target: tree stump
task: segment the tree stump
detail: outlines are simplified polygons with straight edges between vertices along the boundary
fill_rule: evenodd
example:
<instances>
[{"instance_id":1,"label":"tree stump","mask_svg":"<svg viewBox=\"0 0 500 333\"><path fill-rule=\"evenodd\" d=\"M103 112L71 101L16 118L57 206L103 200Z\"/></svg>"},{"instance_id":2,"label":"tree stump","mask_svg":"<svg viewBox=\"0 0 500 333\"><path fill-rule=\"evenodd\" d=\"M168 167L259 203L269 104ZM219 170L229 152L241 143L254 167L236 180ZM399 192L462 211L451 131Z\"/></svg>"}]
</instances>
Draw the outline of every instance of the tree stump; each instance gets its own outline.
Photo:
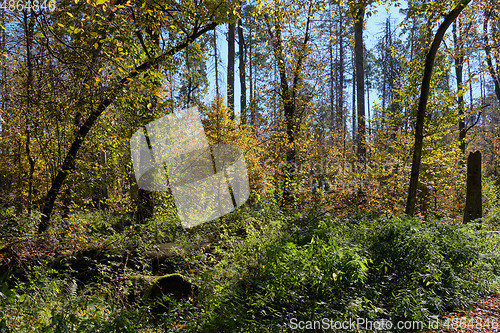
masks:
<instances>
[{"instance_id":1,"label":"tree stump","mask_svg":"<svg viewBox=\"0 0 500 333\"><path fill-rule=\"evenodd\" d=\"M176 273L163 276L157 279L145 293L144 298L146 301L153 302L153 311L159 313L168 311L174 303L172 301L184 301L188 300L194 303L198 295L198 286L194 284L183 276L177 273ZM163 299L164 295L170 298L168 299Z\"/></svg>"},{"instance_id":2,"label":"tree stump","mask_svg":"<svg viewBox=\"0 0 500 333\"><path fill-rule=\"evenodd\" d=\"M482 190L481 167L481 155L480 151L476 151L469 154L467 161L467 182L466 203L465 205L463 222L466 223L482 217Z\"/></svg>"}]
</instances>

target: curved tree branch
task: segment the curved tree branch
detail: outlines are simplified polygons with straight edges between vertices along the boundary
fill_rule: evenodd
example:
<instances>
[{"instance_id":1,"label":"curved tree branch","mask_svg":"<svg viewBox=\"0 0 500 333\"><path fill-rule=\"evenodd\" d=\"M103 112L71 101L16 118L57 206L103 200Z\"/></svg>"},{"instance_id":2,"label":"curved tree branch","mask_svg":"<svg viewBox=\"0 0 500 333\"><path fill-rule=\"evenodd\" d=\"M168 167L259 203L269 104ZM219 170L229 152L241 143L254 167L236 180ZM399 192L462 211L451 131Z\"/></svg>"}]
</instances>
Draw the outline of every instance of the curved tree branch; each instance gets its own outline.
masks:
<instances>
[{"instance_id":1,"label":"curved tree branch","mask_svg":"<svg viewBox=\"0 0 500 333\"><path fill-rule=\"evenodd\" d=\"M427 103L429 98L432 73L437 52L446 32L449 27L459 15L465 7L469 4L471 0L461 0L450 13L446 16L444 20L440 25L435 35L429 51L428 51L425 62L423 79L422 80L420 98L417 112L417 116L415 128L415 138L411 172L406 208L405 212L410 216L414 216L417 197L417 188L422 155L423 141L423 134Z\"/></svg>"}]
</instances>

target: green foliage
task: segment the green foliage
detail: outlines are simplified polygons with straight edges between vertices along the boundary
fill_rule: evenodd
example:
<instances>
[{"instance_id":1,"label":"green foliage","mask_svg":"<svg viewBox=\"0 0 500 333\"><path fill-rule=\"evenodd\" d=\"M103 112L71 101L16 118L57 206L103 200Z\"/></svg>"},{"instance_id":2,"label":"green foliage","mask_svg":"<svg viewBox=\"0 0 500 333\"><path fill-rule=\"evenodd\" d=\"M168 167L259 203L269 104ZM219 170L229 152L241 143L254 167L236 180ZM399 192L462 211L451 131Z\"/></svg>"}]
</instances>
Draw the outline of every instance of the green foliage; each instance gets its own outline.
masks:
<instances>
[{"instance_id":1,"label":"green foliage","mask_svg":"<svg viewBox=\"0 0 500 333\"><path fill-rule=\"evenodd\" d=\"M367 216L343 220L298 218L281 220L273 226L252 234L214 267L205 273L206 285L204 303L208 311L201 317L205 331L285 331L290 318L306 320L325 318L340 320L357 317L391 320L428 320L430 315L443 314L445 310L470 307L481 296L496 289L497 282L499 255L494 249L499 244L496 238L487 237L473 225L456 225L440 222L425 222L417 219L399 218L371 218ZM295 226L302 223L308 224L307 228Z\"/></svg>"},{"instance_id":2,"label":"green foliage","mask_svg":"<svg viewBox=\"0 0 500 333\"><path fill-rule=\"evenodd\" d=\"M36 229L36 227L40 220L40 212L33 212L30 214L26 214L26 213L19 215L15 206L11 206L9 207L1 207L0 210L0 237L4 237L8 238L18 236L20 237L33 234Z\"/></svg>"},{"instance_id":3,"label":"green foliage","mask_svg":"<svg viewBox=\"0 0 500 333\"><path fill-rule=\"evenodd\" d=\"M86 262L96 253L98 259L85 283L77 279L77 290L67 291L75 272L63 266L56 271L48 263L37 264L29 259L22 275L19 271L7 272L0 280L0 329L6 332L279 332L289 331L290 319L307 320L326 318L341 320L364 318L372 320L407 320L428 322L429 316L442 314L453 309L470 307L486 294L496 290L500 273L499 238L495 232L479 229L477 224L454 224L449 221L423 221L419 219L359 214L343 219L334 218L319 205L306 213L285 214L271 201L263 201L251 207L243 207L218 220L203 224L188 231L172 228L175 222L159 212L143 225L136 225L125 217L93 213L71 215L66 219L58 219L53 228L54 245L83 250L87 257ZM150 250L154 244L175 241L179 250L171 259L177 272L185 276L200 288L197 299L174 299L165 294L147 302L141 291L156 279L150 271L150 264L140 252ZM118 254L127 252L127 262L116 261ZM161 234L160 230L175 230L174 234ZM16 217L13 212L5 211L5 216ZM142 298L132 301L130 295Z\"/></svg>"}]
</instances>

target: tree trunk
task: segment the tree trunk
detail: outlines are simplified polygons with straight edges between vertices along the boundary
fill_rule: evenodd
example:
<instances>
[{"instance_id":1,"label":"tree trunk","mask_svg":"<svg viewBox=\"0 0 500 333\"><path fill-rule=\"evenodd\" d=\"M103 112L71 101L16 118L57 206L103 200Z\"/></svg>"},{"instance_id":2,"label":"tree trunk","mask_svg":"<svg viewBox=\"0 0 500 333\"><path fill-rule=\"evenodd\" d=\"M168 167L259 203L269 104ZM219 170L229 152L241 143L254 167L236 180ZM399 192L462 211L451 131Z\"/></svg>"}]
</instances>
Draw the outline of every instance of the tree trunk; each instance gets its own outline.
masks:
<instances>
[{"instance_id":1,"label":"tree trunk","mask_svg":"<svg viewBox=\"0 0 500 333\"><path fill-rule=\"evenodd\" d=\"M335 133L335 129L338 129L338 126L336 126L336 121L334 103L334 84L336 71L334 71L333 40L334 42L332 27L333 14L332 7L333 6L330 2L330 9L329 13L330 17L329 20L329 37L328 41L329 63L330 68L329 69L329 92L330 114L331 121L330 128L331 136L333 141Z\"/></svg>"},{"instance_id":2,"label":"tree trunk","mask_svg":"<svg viewBox=\"0 0 500 333\"><path fill-rule=\"evenodd\" d=\"M216 98L217 108L219 107L218 102L219 104L219 98L220 94L219 85L218 65L217 43L217 29L214 29L214 37L213 35L214 41L214 60L215 66L214 64L215 74L215 80L216 94Z\"/></svg>"},{"instance_id":3,"label":"tree trunk","mask_svg":"<svg viewBox=\"0 0 500 333\"><path fill-rule=\"evenodd\" d=\"M231 119L234 119L235 115L234 112L234 74L235 52L235 23L230 23L228 33L228 54L227 77L227 105L231 113Z\"/></svg>"},{"instance_id":4,"label":"tree trunk","mask_svg":"<svg viewBox=\"0 0 500 333\"><path fill-rule=\"evenodd\" d=\"M460 28L458 25L460 21L458 20L453 23L453 33L455 48L455 69L457 86L458 98L458 113L459 119L458 123L459 131L459 137L460 149L464 157L465 153L466 145L465 138L466 134L465 125L465 104L463 94L462 92L463 88L463 71L464 57L462 54L462 37L460 31L459 33Z\"/></svg>"},{"instance_id":5,"label":"tree trunk","mask_svg":"<svg viewBox=\"0 0 500 333\"><path fill-rule=\"evenodd\" d=\"M488 68L490 74L494 83L495 93L498 100L500 103L500 74L496 71L492 60L491 49L488 32L488 25L491 14L491 11L486 14L486 18L483 24L484 40L485 49ZM498 65L497 68L498 70Z\"/></svg>"},{"instance_id":6,"label":"tree trunk","mask_svg":"<svg viewBox=\"0 0 500 333\"><path fill-rule=\"evenodd\" d=\"M363 162L366 158L366 138L365 115L365 98L364 55L363 32L363 28L365 8L361 7L356 14L354 26L355 52L356 82L357 106L358 125L357 132L357 156Z\"/></svg>"},{"instance_id":7,"label":"tree trunk","mask_svg":"<svg viewBox=\"0 0 500 333\"><path fill-rule=\"evenodd\" d=\"M2 100L1 101L2 110L6 110L7 102L8 91L7 84L7 66L4 62L1 65L1 74L0 91ZM6 33L5 29L0 29L0 51L6 57L8 57L8 51L6 47ZM7 131L6 128L6 124L3 120L2 116L0 114L0 121L2 121L1 132L2 138L6 136ZM5 27L5 9L0 9L0 24ZM0 149L0 154L5 154L8 150L2 145Z\"/></svg>"},{"instance_id":8,"label":"tree trunk","mask_svg":"<svg viewBox=\"0 0 500 333\"><path fill-rule=\"evenodd\" d=\"M254 101L254 97L253 70L253 62L252 53L253 51L252 28L250 24L249 43L249 69L250 97L250 125L255 125L256 118Z\"/></svg>"},{"instance_id":9,"label":"tree trunk","mask_svg":"<svg viewBox=\"0 0 500 333\"><path fill-rule=\"evenodd\" d=\"M370 140L372 133L370 118L371 120L370 108L370 87L368 86L366 91L367 93L367 111L368 129L368 140Z\"/></svg>"},{"instance_id":10,"label":"tree trunk","mask_svg":"<svg viewBox=\"0 0 500 333\"><path fill-rule=\"evenodd\" d=\"M239 68L240 90L240 124L242 125L246 124L247 120L247 116L246 107L247 103L246 92L246 73L245 69L246 61L246 48L243 31L242 21L241 18L238 22L238 33L239 55Z\"/></svg>"},{"instance_id":11,"label":"tree trunk","mask_svg":"<svg viewBox=\"0 0 500 333\"><path fill-rule=\"evenodd\" d=\"M433 68L437 52L446 32L449 27L471 0L461 0L459 4L447 15L439 27L435 35L429 51L426 57L422 82L421 86L421 90L415 126L415 138L409 187L405 212L410 216L414 216L417 197L417 191L419 174L422 154L423 142L423 132L426 113L427 103L429 97L431 80Z\"/></svg>"},{"instance_id":12,"label":"tree trunk","mask_svg":"<svg viewBox=\"0 0 500 333\"><path fill-rule=\"evenodd\" d=\"M33 158L31 150L31 137L33 128L33 124L30 115L32 111L32 99L33 74L32 51L32 46L34 31L34 19L33 17L34 13L31 9L29 17L28 14L28 10L23 10L23 19L26 43L26 63L28 74L27 72L26 87L26 108L25 112L26 124L26 152L29 166L28 177L28 199L27 206L28 214L31 215L33 203L33 179L35 168L35 161Z\"/></svg>"},{"instance_id":13,"label":"tree trunk","mask_svg":"<svg viewBox=\"0 0 500 333\"><path fill-rule=\"evenodd\" d=\"M482 217L482 190L481 167L481 155L480 151L477 151L469 154L467 161L467 183L466 202L464 212L463 222L466 223Z\"/></svg>"},{"instance_id":14,"label":"tree trunk","mask_svg":"<svg viewBox=\"0 0 500 333\"><path fill-rule=\"evenodd\" d=\"M146 222L146 219L149 219L153 217L155 204L153 196L153 192L149 191L139 188L137 195L137 214L136 219L137 223L141 224Z\"/></svg>"},{"instance_id":15,"label":"tree trunk","mask_svg":"<svg viewBox=\"0 0 500 333\"><path fill-rule=\"evenodd\" d=\"M99 210L105 210L109 209L108 200L109 196L108 193L108 189L106 176L104 176L100 183L95 185L92 192L93 201L93 205ZM107 164L107 155L105 151L102 151L94 156L94 163L100 166L103 166Z\"/></svg>"},{"instance_id":16,"label":"tree trunk","mask_svg":"<svg viewBox=\"0 0 500 333\"><path fill-rule=\"evenodd\" d=\"M343 114L344 110L344 74L345 70L344 59L344 39L343 26L342 8L339 7L339 24L338 28L339 36L339 65L338 74L339 72L338 80L337 103L337 126L345 137Z\"/></svg>"},{"instance_id":17,"label":"tree trunk","mask_svg":"<svg viewBox=\"0 0 500 333\"><path fill-rule=\"evenodd\" d=\"M352 62L353 73L352 76L352 127L352 142L353 146L357 143L356 136L357 129L356 119L356 78L355 57L354 53L353 51Z\"/></svg>"}]
</instances>

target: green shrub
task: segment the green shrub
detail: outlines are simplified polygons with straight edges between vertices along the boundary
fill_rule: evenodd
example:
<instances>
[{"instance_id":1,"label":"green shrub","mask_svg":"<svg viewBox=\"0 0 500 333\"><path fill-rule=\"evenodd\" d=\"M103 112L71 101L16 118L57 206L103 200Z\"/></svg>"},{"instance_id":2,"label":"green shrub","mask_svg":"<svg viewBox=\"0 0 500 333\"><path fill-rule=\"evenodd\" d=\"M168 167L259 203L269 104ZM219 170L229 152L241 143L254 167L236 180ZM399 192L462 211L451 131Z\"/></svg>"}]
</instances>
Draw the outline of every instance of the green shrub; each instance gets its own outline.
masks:
<instances>
[{"instance_id":1,"label":"green shrub","mask_svg":"<svg viewBox=\"0 0 500 333\"><path fill-rule=\"evenodd\" d=\"M496 289L500 257L497 251L498 241L495 237L487 237L474 225L456 225L440 222L427 222L416 219L402 217L386 218L360 217L356 219L332 220L324 216L320 219L298 216L291 220L282 220L273 227L252 234L214 268L207 271L203 305L207 312L200 318L206 331L287 331L289 319L308 320L319 320L323 318L342 320L359 317L397 321L406 320L429 322L429 316L443 314L445 310L470 307L481 296Z\"/></svg>"}]
</instances>

